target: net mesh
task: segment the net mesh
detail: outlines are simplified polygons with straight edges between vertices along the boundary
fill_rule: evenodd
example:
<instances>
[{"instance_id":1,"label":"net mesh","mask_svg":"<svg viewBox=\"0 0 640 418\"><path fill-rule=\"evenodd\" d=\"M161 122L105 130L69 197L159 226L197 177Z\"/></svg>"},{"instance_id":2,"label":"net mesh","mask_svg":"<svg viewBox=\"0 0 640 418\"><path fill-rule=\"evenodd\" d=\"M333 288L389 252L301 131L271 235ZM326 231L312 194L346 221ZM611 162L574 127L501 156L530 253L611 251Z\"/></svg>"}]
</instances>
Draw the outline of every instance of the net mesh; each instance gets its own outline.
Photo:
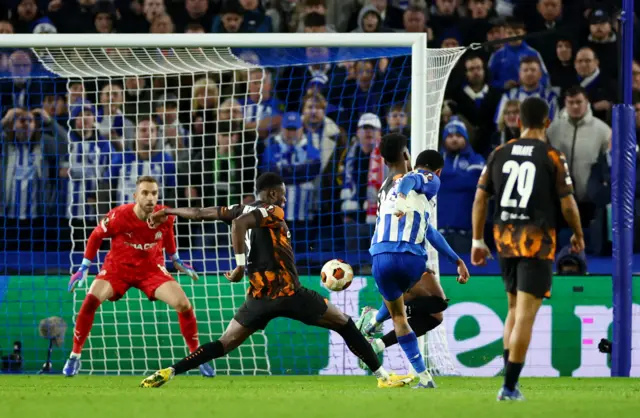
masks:
<instances>
[{"instance_id":1,"label":"net mesh","mask_svg":"<svg viewBox=\"0 0 640 418\"><path fill-rule=\"evenodd\" d=\"M44 84L34 101L54 103L49 107L58 137L64 136L55 188L55 225L44 230L59 234L51 240L70 247L71 270L78 268L87 238L101 217L118 204L130 202L138 175L152 175L160 181L162 203L172 206L219 206L252 201L255 176L266 170L279 171L286 180L288 199L285 216L290 227L302 284L322 293L346 313L356 318L362 306L380 304L380 297L370 276L369 242L373 232L371 188L376 184L367 150L375 144L377 133L358 125L363 114L372 113L378 117L381 135L394 129L411 133L411 77L426 77L426 122L419 138L410 138L413 156L426 148L438 148L440 114L447 77L464 49L428 50L425 67L412 68L409 48L292 48L266 49L194 48L39 48L32 51L42 65L42 79L31 82ZM102 304L83 354L83 371L95 373L144 373L167 365L188 353L172 309L161 303L148 303L144 294L132 289L117 304ZM220 374L364 374L338 335L279 318L229 355L215 361ZM246 284L230 284L220 275L233 266L229 229L222 223L179 221L176 229L179 252L202 276L195 284L187 276L175 275L193 304L203 342L219 336L244 299ZM421 340L430 370L436 374L455 374L443 324ZM330 293L320 286L318 273L323 263L332 258L346 259L359 275L347 291ZM409 367L396 346L385 353L385 365L399 372ZM86 286L72 296L75 315L86 294ZM109 247L105 242L91 273L96 274ZM429 248L429 267L438 273L438 255ZM430 220L436 225L435 209Z\"/></svg>"}]
</instances>

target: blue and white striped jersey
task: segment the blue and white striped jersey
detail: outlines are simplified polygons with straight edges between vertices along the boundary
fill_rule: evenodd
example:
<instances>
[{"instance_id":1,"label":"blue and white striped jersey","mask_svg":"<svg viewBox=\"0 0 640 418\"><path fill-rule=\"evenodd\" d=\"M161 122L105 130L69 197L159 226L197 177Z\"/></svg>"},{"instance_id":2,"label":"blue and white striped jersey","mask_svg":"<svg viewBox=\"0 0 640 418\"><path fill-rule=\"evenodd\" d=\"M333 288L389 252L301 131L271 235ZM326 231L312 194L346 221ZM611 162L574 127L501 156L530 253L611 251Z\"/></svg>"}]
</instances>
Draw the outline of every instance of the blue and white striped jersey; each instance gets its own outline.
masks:
<instances>
[{"instance_id":1,"label":"blue and white striped jersey","mask_svg":"<svg viewBox=\"0 0 640 418\"><path fill-rule=\"evenodd\" d=\"M438 176L431 172L423 170L417 170L402 176L388 177L383 184L378 195L378 214L375 230L370 249L370 254L393 253L409 252L418 255L426 256L426 234L429 223L429 213L430 201L436 196L440 186L440 181ZM408 203L413 210L406 213L401 219L394 215L397 196L400 190L404 191L408 186L411 190L406 193Z\"/></svg>"},{"instance_id":2,"label":"blue and white striped jersey","mask_svg":"<svg viewBox=\"0 0 640 418\"><path fill-rule=\"evenodd\" d=\"M43 188L43 184L45 173L43 173L43 154L39 145L34 145L28 142L21 143L11 143L4 149L7 153L5 167L1 168L5 170L4 196L6 201L2 202L5 209L4 217L15 219L31 219L43 214L45 192Z\"/></svg>"}]
</instances>

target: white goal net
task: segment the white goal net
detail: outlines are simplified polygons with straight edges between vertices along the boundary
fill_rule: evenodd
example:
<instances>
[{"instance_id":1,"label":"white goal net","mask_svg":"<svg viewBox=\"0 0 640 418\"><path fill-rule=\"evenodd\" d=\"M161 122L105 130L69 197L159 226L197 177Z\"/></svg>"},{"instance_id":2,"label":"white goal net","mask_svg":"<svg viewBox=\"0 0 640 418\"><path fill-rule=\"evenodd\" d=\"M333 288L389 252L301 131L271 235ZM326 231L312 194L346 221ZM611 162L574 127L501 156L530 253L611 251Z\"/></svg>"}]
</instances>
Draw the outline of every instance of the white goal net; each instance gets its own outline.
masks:
<instances>
[{"instance_id":1,"label":"white goal net","mask_svg":"<svg viewBox=\"0 0 640 418\"><path fill-rule=\"evenodd\" d=\"M289 199L285 212L291 231L302 285L319 291L352 316L364 305L378 306L381 301L370 275L368 251L372 231L372 193L379 181L374 156L378 137L395 129L408 133L413 157L426 148L438 149L440 113L446 82L463 49L412 51L410 47L379 47L361 35L341 34L341 44L334 47L305 46L304 38L286 48L186 47L109 47L109 36L103 36L95 47L34 47L31 52L62 83L52 95L65 99L69 111L63 124L68 138L66 216L72 232L72 270L77 269L88 235L102 216L113 206L131 201L137 177L150 174L160 181L162 203L172 206L219 206L252 201L255 177L264 171L279 171L285 179ZM132 290L116 304L106 303L99 309L83 354L83 371L94 373L147 373L187 355L175 312L161 303L150 303L140 291ZM325 330L312 328L287 320L276 320L230 355L214 362L220 374L362 374L340 341ZM221 275L233 265L229 229L221 223L177 221L177 243L182 259L192 264L202 277L198 282L176 275L194 307L202 343L218 337L244 299L247 283L231 284ZM330 295L319 283L320 266L330 258L343 258L355 267L361 280L346 293ZM424 353L432 373L456 374L447 345L447 335L443 324L423 338ZM386 354L386 365L399 371L408 368L399 349ZM87 286L75 292L76 314L86 293ZM438 273L438 255L430 248L430 267ZM99 269L109 244L101 250L95 268ZM435 226L435 209L430 217Z\"/></svg>"}]
</instances>

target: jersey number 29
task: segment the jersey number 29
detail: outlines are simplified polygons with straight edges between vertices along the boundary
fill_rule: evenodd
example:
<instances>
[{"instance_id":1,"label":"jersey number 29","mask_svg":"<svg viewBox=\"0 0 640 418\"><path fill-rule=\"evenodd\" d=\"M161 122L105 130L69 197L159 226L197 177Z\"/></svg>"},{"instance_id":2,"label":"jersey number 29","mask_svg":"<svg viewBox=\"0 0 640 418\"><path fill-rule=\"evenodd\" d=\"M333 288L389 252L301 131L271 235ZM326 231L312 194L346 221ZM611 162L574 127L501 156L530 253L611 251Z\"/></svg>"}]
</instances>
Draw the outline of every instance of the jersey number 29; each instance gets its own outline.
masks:
<instances>
[{"instance_id":1,"label":"jersey number 29","mask_svg":"<svg viewBox=\"0 0 640 418\"><path fill-rule=\"evenodd\" d=\"M519 163L513 160L509 160L502 166L502 172L508 175L500 203L501 207L510 208L518 207L523 209L526 208L532 193L535 179L536 167L532 162L526 161ZM515 186L520 199L513 198L513 190Z\"/></svg>"}]
</instances>

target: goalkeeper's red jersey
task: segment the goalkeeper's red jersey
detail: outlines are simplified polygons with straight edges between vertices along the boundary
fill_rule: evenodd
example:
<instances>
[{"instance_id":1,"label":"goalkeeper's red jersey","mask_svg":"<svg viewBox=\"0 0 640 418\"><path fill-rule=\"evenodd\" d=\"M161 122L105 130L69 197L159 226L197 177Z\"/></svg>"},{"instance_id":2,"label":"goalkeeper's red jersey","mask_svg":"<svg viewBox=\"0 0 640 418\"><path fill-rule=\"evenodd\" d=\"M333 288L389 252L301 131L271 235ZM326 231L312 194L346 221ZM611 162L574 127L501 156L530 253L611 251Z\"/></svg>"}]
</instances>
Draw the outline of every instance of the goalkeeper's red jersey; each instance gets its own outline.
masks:
<instances>
[{"instance_id":1,"label":"goalkeeper's red jersey","mask_svg":"<svg viewBox=\"0 0 640 418\"><path fill-rule=\"evenodd\" d=\"M171 255L176 253L176 246L174 232L175 216L169 216L167 221L155 228L151 228L146 221L140 220L134 212L134 202L113 208L100 222L90 236L85 253L85 259L94 260L104 238L111 238L111 248L106 257L103 268L114 270L122 268L129 270L148 269L150 265L159 265L164 267L165 263L163 249L167 249L167 254ZM153 212L166 208L157 204Z\"/></svg>"}]
</instances>

